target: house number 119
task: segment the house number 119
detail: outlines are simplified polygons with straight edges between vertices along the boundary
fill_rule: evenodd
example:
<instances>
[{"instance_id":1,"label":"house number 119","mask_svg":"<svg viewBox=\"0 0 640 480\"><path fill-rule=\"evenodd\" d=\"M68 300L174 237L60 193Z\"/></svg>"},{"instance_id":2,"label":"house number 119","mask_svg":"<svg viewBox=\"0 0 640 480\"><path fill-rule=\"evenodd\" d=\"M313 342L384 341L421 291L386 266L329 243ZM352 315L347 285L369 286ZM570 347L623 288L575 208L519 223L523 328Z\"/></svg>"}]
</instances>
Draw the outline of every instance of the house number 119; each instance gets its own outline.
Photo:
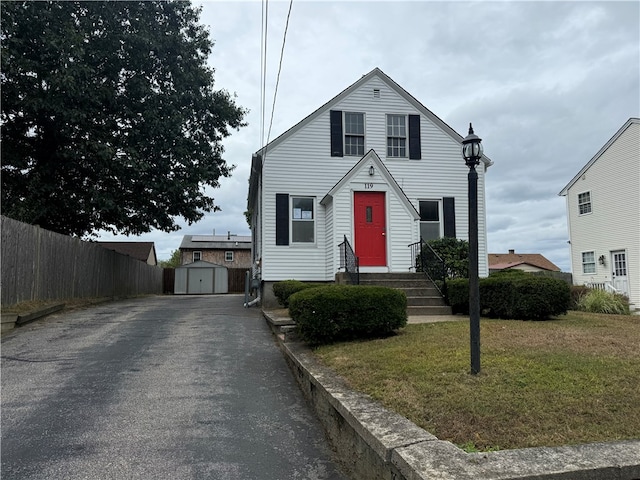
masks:
<instances>
[{"instance_id":1,"label":"house number 119","mask_svg":"<svg viewBox=\"0 0 640 480\"><path fill-rule=\"evenodd\" d=\"M365 183L364 186L365 189L373 189L374 184L372 183Z\"/></svg>"}]
</instances>

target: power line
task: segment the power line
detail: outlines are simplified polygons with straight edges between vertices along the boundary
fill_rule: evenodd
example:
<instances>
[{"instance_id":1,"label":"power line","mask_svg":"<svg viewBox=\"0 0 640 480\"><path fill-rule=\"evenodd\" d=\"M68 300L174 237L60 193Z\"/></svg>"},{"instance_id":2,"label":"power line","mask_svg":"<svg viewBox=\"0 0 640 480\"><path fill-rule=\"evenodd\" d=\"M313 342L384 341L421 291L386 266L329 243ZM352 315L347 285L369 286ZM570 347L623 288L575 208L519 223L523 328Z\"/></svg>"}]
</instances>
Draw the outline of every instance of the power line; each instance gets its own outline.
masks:
<instances>
[{"instance_id":1,"label":"power line","mask_svg":"<svg viewBox=\"0 0 640 480\"><path fill-rule=\"evenodd\" d=\"M267 61L267 48L268 26L268 0L263 0L262 5L261 30L261 90L260 105L261 103L260 120L259 145L264 145L264 131L265 119L266 83Z\"/></svg>"},{"instance_id":2,"label":"power line","mask_svg":"<svg viewBox=\"0 0 640 480\"><path fill-rule=\"evenodd\" d=\"M286 21L280 57L278 70L275 88L274 93L272 109L266 143L263 145L267 145L269 143L274 114L279 82L283 59L284 51L290 16L292 8L293 0L290 0L290 3Z\"/></svg>"}]
</instances>

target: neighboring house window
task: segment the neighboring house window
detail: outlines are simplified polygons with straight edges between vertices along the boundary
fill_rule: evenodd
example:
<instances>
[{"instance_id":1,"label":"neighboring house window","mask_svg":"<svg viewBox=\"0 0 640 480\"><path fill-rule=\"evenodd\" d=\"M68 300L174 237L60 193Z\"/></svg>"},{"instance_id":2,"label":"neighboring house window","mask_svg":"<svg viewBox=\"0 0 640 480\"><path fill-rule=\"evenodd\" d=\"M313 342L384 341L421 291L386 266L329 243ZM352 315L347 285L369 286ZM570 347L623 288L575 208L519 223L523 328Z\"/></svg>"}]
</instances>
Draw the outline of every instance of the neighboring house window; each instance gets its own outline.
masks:
<instances>
[{"instance_id":1,"label":"neighboring house window","mask_svg":"<svg viewBox=\"0 0 640 480\"><path fill-rule=\"evenodd\" d=\"M234 258L234 252L232 251L226 251L225 254L225 261L228 262L233 262Z\"/></svg>"},{"instance_id":2,"label":"neighboring house window","mask_svg":"<svg viewBox=\"0 0 640 480\"><path fill-rule=\"evenodd\" d=\"M200 261L201 259L201 251L194 251L193 254L193 261Z\"/></svg>"},{"instance_id":3,"label":"neighboring house window","mask_svg":"<svg viewBox=\"0 0 640 480\"><path fill-rule=\"evenodd\" d=\"M291 239L292 243L313 243L315 240L315 226L314 203L314 198L310 197L291 197Z\"/></svg>"},{"instance_id":4,"label":"neighboring house window","mask_svg":"<svg viewBox=\"0 0 640 480\"><path fill-rule=\"evenodd\" d=\"M355 113L345 112L344 117L344 155L350 155L363 156L364 154L365 135L364 120L364 113Z\"/></svg>"},{"instance_id":5,"label":"neighboring house window","mask_svg":"<svg viewBox=\"0 0 640 480\"><path fill-rule=\"evenodd\" d=\"M407 135L406 120L406 115L387 115L387 157L406 157L406 139Z\"/></svg>"},{"instance_id":6,"label":"neighboring house window","mask_svg":"<svg viewBox=\"0 0 640 480\"><path fill-rule=\"evenodd\" d=\"M420 115L401 115L389 114L387 118L387 157L405 158L414 159L421 159Z\"/></svg>"},{"instance_id":7,"label":"neighboring house window","mask_svg":"<svg viewBox=\"0 0 640 480\"><path fill-rule=\"evenodd\" d=\"M592 274L596 273L595 251L590 251L588 252L582 252L582 269L584 274Z\"/></svg>"},{"instance_id":8,"label":"neighboring house window","mask_svg":"<svg viewBox=\"0 0 640 480\"><path fill-rule=\"evenodd\" d=\"M440 238L440 222L439 201L419 201L420 225L420 235L424 241Z\"/></svg>"},{"instance_id":9,"label":"neighboring house window","mask_svg":"<svg viewBox=\"0 0 640 480\"><path fill-rule=\"evenodd\" d=\"M591 213L592 209L591 204L590 192L584 192L578 194L578 206L580 215Z\"/></svg>"}]
</instances>

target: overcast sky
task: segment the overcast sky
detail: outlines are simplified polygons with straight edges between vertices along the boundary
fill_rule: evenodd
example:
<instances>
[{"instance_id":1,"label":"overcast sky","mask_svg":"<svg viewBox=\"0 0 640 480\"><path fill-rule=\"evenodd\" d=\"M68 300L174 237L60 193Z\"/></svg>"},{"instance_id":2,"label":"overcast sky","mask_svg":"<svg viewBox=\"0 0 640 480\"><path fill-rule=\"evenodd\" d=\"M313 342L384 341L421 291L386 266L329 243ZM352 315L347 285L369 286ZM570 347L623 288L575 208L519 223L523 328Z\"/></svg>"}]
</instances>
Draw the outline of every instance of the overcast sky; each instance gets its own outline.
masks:
<instances>
[{"instance_id":1,"label":"overcast sky","mask_svg":"<svg viewBox=\"0 0 640 480\"><path fill-rule=\"evenodd\" d=\"M494 161L486 176L489 253L506 253L509 248L521 253L541 253L565 271L570 271L565 198L556 195L630 117L640 117L640 2L550 1L525 2L517 1L412 1L406 2L348 1L334 2L293 0L270 139L278 136L377 66L464 137L472 121L476 134L482 138L485 154ZM136 237L101 235L103 240L154 241L159 259L167 259L186 234L234 233L247 236L250 232L244 217L251 156L262 144L260 98L262 4L258 1L204 1L201 19L216 42L209 62L215 69L216 87L237 94L237 103L249 109L248 125L224 141L226 161L237 166L231 178L221 180L222 187L211 192L222 211L207 215L202 221L172 233L154 232ZM268 128L289 1L269 1L268 10L266 124Z\"/></svg>"}]
</instances>

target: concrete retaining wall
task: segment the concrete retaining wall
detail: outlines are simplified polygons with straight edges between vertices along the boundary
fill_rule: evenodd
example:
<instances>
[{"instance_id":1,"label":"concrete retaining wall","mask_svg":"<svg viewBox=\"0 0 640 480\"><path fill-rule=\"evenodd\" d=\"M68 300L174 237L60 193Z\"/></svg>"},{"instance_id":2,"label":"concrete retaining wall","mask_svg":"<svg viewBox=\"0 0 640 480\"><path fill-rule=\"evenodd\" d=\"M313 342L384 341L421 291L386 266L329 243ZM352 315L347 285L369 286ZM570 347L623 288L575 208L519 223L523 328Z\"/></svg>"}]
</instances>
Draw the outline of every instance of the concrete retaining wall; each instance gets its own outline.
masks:
<instances>
[{"instance_id":1,"label":"concrete retaining wall","mask_svg":"<svg viewBox=\"0 0 640 480\"><path fill-rule=\"evenodd\" d=\"M280 345L295 377L316 412L345 467L354 479L375 480L564 480L640 480L640 441L629 441L550 448L535 448L484 453L466 453L449 442L440 440L403 417L383 408L369 397L352 391L330 370L319 364L305 344L281 341Z\"/></svg>"}]
</instances>

